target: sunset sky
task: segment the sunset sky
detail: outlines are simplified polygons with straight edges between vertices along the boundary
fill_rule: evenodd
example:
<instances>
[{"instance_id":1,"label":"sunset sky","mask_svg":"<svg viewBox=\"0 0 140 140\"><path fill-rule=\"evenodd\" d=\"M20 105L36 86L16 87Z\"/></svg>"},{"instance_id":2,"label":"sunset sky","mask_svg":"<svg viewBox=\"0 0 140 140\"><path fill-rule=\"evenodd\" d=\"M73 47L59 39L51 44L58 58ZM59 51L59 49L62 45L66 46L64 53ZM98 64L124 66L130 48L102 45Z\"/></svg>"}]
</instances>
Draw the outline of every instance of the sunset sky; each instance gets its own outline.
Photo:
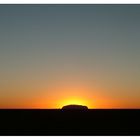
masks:
<instances>
[{"instance_id":1,"label":"sunset sky","mask_svg":"<svg viewBox=\"0 0 140 140\"><path fill-rule=\"evenodd\" d=\"M0 5L0 108L60 108L65 105L70 104L79 104L86 105L90 108L140 108L140 5Z\"/></svg>"}]
</instances>

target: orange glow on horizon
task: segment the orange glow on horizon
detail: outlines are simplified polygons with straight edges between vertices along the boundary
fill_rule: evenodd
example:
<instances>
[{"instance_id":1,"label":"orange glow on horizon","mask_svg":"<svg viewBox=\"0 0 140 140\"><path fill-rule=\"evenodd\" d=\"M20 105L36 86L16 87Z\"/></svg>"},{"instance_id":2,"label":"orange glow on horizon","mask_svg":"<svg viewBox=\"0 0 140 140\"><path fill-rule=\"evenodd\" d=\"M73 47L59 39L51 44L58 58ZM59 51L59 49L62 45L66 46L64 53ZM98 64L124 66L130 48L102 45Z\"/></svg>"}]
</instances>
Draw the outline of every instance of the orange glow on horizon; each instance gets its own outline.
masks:
<instances>
[{"instance_id":1,"label":"orange glow on horizon","mask_svg":"<svg viewBox=\"0 0 140 140\"><path fill-rule=\"evenodd\" d=\"M108 91L98 89L96 88L92 89L86 88L84 86L73 88L75 87L66 87L64 88L59 86L59 88L54 87L48 90L49 89L42 89L35 94L40 96L34 96L34 98L27 98L29 99L18 97L14 99L10 98L9 99L6 103L4 99L0 101L0 108L15 108L42 109L60 109L64 106L73 104L78 105L82 105L86 106L90 109L99 109L126 108L140 108L139 101L133 103L133 105L123 99L122 100L118 100L116 97L114 100L114 98L106 94L107 92Z\"/></svg>"},{"instance_id":2,"label":"orange glow on horizon","mask_svg":"<svg viewBox=\"0 0 140 140\"><path fill-rule=\"evenodd\" d=\"M91 107L89 101L88 100L77 97L69 97L71 98L67 98L59 101L58 104L58 108L61 108L66 105L74 105L72 104L77 105L83 105L88 107L89 109Z\"/></svg>"},{"instance_id":3,"label":"orange glow on horizon","mask_svg":"<svg viewBox=\"0 0 140 140\"><path fill-rule=\"evenodd\" d=\"M91 92L90 91L86 89L62 89L58 88L60 89L51 90L48 92L53 93L48 97L42 97L41 102L40 100L40 105L37 105L41 107L41 108L60 109L64 106L67 105L75 104L76 105L82 105L87 106L90 110L90 108L94 108L96 107L95 103L93 99L94 99L93 97L89 97L87 93Z\"/></svg>"}]
</instances>

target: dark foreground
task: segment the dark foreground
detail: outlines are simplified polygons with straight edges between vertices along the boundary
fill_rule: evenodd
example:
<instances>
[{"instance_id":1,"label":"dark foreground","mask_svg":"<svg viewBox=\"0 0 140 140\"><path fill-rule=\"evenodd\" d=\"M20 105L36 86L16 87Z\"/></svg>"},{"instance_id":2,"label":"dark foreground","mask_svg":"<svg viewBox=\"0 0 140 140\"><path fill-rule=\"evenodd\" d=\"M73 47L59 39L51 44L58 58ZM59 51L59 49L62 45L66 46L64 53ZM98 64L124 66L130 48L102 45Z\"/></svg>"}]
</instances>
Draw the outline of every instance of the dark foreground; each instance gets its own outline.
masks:
<instances>
[{"instance_id":1,"label":"dark foreground","mask_svg":"<svg viewBox=\"0 0 140 140\"><path fill-rule=\"evenodd\" d=\"M94 109L92 110L0 110L0 135L105 135L140 135L140 110L99 110Z\"/></svg>"}]
</instances>

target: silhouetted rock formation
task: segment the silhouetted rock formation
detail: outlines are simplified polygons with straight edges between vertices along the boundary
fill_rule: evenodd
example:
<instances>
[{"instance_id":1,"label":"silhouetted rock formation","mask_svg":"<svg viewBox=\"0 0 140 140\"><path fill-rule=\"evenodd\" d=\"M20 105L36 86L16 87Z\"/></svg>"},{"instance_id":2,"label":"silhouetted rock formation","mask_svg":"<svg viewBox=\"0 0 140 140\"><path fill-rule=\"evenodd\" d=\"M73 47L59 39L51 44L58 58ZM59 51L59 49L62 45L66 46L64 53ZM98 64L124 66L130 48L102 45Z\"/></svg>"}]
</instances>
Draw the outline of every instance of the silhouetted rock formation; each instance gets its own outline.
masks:
<instances>
[{"instance_id":1,"label":"silhouetted rock formation","mask_svg":"<svg viewBox=\"0 0 140 140\"><path fill-rule=\"evenodd\" d=\"M65 105L67 106L63 106L62 109L66 110L64 109L69 110L76 110L74 109L79 110L84 110L89 108L87 106L79 105Z\"/></svg>"}]
</instances>

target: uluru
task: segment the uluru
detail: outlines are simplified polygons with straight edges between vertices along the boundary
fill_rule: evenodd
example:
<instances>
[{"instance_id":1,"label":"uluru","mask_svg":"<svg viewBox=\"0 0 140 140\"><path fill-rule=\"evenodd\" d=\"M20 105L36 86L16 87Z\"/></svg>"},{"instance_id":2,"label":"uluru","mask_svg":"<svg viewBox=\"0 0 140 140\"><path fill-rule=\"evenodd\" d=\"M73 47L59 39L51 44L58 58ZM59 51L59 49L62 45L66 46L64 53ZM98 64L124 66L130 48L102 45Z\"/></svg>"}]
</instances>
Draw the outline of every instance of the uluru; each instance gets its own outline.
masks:
<instances>
[{"instance_id":1,"label":"uluru","mask_svg":"<svg viewBox=\"0 0 140 140\"><path fill-rule=\"evenodd\" d=\"M89 108L87 106L79 105L71 104L73 105L67 105L62 107L63 110L87 110Z\"/></svg>"}]
</instances>

